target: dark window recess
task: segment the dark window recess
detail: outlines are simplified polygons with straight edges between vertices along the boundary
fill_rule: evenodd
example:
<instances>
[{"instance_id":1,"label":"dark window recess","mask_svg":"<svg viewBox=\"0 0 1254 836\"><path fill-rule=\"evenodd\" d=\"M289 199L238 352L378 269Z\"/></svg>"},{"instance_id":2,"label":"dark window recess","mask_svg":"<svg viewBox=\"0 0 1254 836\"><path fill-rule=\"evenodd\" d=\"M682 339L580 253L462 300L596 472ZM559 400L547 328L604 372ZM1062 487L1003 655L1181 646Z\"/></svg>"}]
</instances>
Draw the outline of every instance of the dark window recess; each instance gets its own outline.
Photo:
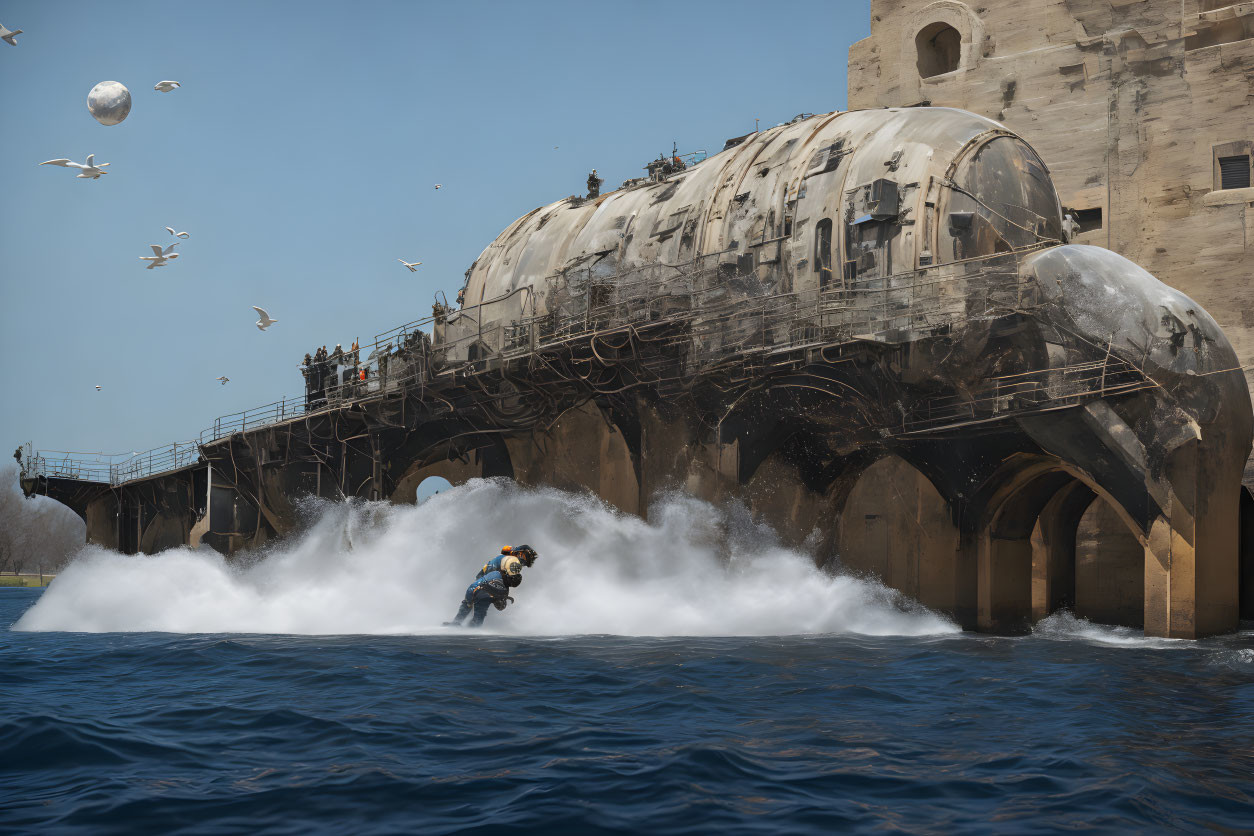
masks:
<instances>
[{"instance_id":1,"label":"dark window recess","mask_svg":"<svg viewBox=\"0 0 1254 836\"><path fill-rule=\"evenodd\" d=\"M840 163L852 150L845 149L845 139L842 138L816 151L809 162L807 177L837 170Z\"/></svg>"},{"instance_id":2,"label":"dark window recess","mask_svg":"<svg viewBox=\"0 0 1254 836\"><path fill-rule=\"evenodd\" d=\"M1251 155L1240 155L1238 156L1220 157L1218 161L1220 172L1220 188L1223 190L1249 188L1251 184Z\"/></svg>"},{"instance_id":3,"label":"dark window recess","mask_svg":"<svg viewBox=\"0 0 1254 836\"><path fill-rule=\"evenodd\" d=\"M899 211L899 189L895 182L885 179L878 179L871 184L869 195L866 208L871 217L877 220L895 219Z\"/></svg>"},{"instance_id":4,"label":"dark window recess","mask_svg":"<svg viewBox=\"0 0 1254 836\"><path fill-rule=\"evenodd\" d=\"M942 22L937 22L923 28L916 36L916 46L918 58L917 65L921 78L927 78L954 71L959 68L962 45L961 35L954 27Z\"/></svg>"},{"instance_id":5,"label":"dark window recess","mask_svg":"<svg viewBox=\"0 0 1254 836\"><path fill-rule=\"evenodd\" d=\"M1069 210L1079 227L1079 232L1082 233L1103 228L1103 210L1100 208L1089 208L1091 209Z\"/></svg>"},{"instance_id":6,"label":"dark window recess","mask_svg":"<svg viewBox=\"0 0 1254 836\"><path fill-rule=\"evenodd\" d=\"M832 269L833 260L832 255L833 223L831 219L822 219L816 224L815 247L815 268L819 275L819 283L820 289L826 288L831 282L833 277Z\"/></svg>"}]
</instances>

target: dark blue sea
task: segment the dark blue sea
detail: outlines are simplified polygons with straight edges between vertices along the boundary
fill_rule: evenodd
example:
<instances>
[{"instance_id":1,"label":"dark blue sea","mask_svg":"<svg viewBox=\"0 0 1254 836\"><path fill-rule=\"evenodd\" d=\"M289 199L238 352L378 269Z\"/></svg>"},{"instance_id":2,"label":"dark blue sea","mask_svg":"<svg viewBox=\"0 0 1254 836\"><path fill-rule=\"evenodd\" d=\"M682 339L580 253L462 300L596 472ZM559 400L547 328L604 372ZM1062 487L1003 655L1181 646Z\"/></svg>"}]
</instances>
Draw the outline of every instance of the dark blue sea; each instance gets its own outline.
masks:
<instances>
[{"instance_id":1,"label":"dark blue sea","mask_svg":"<svg viewBox=\"0 0 1254 836\"><path fill-rule=\"evenodd\" d=\"M673 638L525 637L467 633L422 636L19 632L8 629L39 597L39 590L0 589L0 831L22 833L389 833L500 832L803 833L835 831L981 832L1250 831L1254 826L1254 633L1192 643L1141 640L1135 634L1058 618L1036 635L1014 639L955 633L920 637L841 635Z\"/></svg>"}]
</instances>

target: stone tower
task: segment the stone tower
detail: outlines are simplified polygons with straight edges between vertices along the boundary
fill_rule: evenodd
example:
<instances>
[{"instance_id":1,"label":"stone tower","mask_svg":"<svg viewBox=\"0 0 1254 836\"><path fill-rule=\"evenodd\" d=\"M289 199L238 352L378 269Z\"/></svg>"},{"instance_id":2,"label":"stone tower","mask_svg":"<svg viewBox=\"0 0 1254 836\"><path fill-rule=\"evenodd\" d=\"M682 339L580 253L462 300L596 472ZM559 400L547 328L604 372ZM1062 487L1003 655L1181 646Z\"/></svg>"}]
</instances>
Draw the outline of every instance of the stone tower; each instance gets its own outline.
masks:
<instances>
[{"instance_id":1,"label":"stone tower","mask_svg":"<svg viewBox=\"0 0 1254 836\"><path fill-rule=\"evenodd\" d=\"M850 48L849 108L926 105L959 107L996 119L1029 141L1049 166L1063 203L1080 224L1076 241L1111 248L1190 296L1214 315L1234 345L1243 366L1254 364L1254 190L1251 186L1251 158L1254 147L1254 3L1205 0L871 0L871 36ZM1246 369L1247 381L1254 387L1254 370Z\"/></svg>"}]
</instances>

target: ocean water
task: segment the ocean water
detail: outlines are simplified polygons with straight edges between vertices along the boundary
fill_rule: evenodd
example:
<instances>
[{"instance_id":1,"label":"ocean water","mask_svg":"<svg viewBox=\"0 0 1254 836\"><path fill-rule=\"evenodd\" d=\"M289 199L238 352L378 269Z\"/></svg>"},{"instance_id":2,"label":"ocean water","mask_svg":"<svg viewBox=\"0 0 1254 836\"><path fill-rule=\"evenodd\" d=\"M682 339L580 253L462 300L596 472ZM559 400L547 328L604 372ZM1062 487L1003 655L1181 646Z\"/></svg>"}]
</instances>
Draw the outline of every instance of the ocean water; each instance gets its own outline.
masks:
<instances>
[{"instance_id":1,"label":"ocean water","mask_svg":"<svg viewBox=\"0 0 1254 836\"><path fill-rule=\"evenodd\" d=\"M980 832L1249 831L1254 825L1254 631L1198 642L1159 640L1057 614L1024 638L972 635L870 580L822 573L742 513L679 496L661 497L646 522L616 514L590 498L478 480L416 507L311 503L304 533L230 565L212 553L181 550L134 558L89 548L45 590L0 589L0 832L114 833L507 832L802 833L840 831ZM492 610L480 631L442 628L480 563L506 542L524 541L542 553L505 613Z\"/></svg>"}]
</instances>

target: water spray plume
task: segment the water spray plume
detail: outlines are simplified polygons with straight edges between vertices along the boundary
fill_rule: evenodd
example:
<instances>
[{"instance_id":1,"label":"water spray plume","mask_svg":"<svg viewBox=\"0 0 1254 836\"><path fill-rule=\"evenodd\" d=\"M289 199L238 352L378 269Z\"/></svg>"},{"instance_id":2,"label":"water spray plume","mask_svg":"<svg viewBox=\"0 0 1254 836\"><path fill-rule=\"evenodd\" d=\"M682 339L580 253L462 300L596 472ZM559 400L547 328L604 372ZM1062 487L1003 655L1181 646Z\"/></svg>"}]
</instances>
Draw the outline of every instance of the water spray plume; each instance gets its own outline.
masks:
<instances>
[{"instance_id":1,"label":"water spray plume","mask_svg":"<svg viewBox=\"0 0 1254 836\"><path fill-rule=\"evenodd\" d=\"M957 626L873 581L819 571L809 556L784 548L768 528L753 523L741 509L721 509L683 495L662 496L652 507L649 522L610 509L594 498L545 489L524 489L506 480L476 480L438 495L417 507L362 502L336 503L314 500L305 508L312 521L303 534L230 562L210 550L173 549L154 556L127 556L89 546L15 626L15 630L217 632L312 634L403 634L448 633L439 624L453 615L466 587L484 561L500 551L500 543L527 541L543 556L514 594L518 602L502 613L490 612L484 630L517 635L767 635L813 633L917 635L957 632Z\"/></svg>"}]
</instances>

